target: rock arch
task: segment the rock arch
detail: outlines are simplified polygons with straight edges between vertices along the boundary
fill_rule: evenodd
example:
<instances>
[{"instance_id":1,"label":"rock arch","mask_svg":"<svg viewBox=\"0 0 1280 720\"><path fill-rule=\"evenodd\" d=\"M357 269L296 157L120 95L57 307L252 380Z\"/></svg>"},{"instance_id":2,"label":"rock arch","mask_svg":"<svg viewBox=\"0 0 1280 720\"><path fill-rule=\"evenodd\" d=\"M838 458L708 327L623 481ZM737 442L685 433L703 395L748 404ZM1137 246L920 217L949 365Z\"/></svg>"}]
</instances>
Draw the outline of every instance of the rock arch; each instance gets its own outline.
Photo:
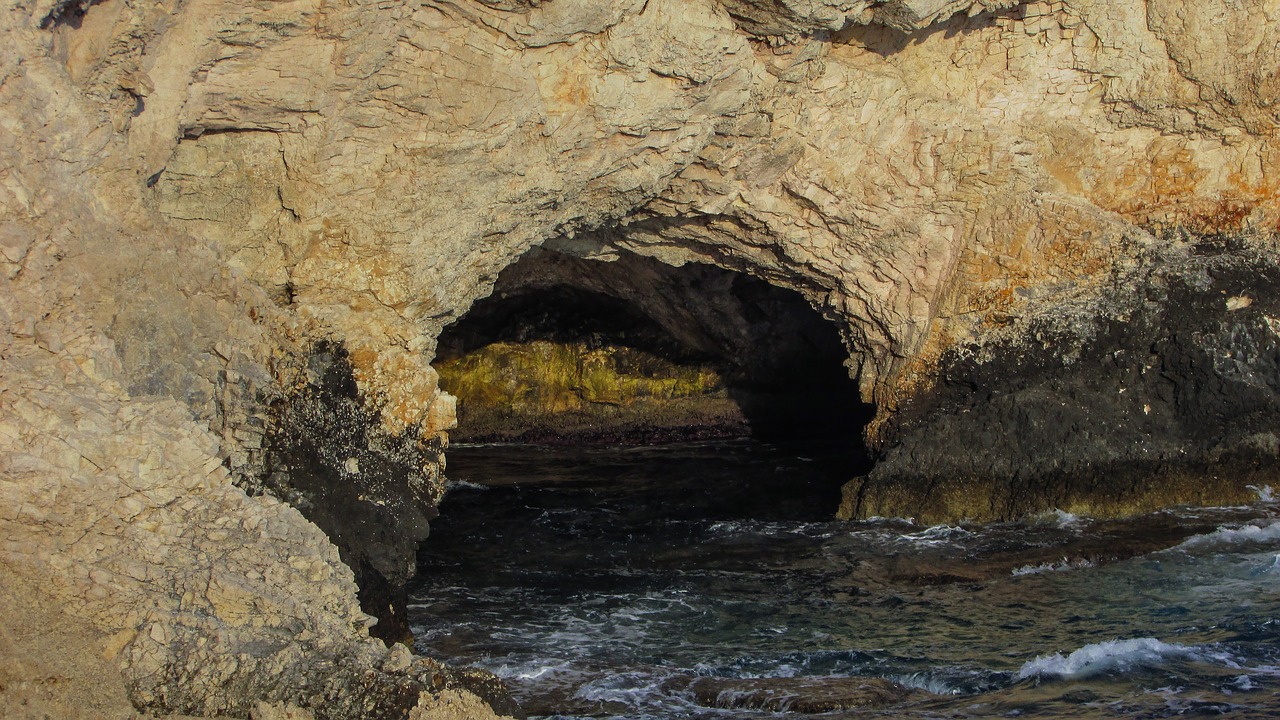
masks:
<instances>
[{"instance_id":1,"label":"rock arch","mask_svg":"<svg viewBox=\"0 0 1280 720\"><path fill-rule=\"evenodd\" d=\"M427 517L439 493L442 439L453 410L430 365L436 337L528 249L591 241L674 262L707 261L795 289L844 324L864 394L881 412L871 437L885 456L870 477L851 484L847 512L1002 518L1087 499L1070 477L1117 478L1127 495L1105 488L1097 511L1123 512L1184 500L1232 501L1276 472L1277 164L1275 11L1265 2L1190 5L1174 0L973 1L458 0L409 6L316 0L260 5L199 0L167 4L18 0L0 22L0 336L1 560L18 575L41 579L54 599L111 636L135 703L158 710L246 713L256 700L300 702L330 691L345 700L315 710L330 717L359 717L369 696L391 716L445 685L446 673L371 644L347 571L308 521L272 494L307 508L278 438L317 431L346 413L364 449L404 451L410 482L387 483L353 452L318 458L314 474L359 488L351 501ZM378 556L384 582L408 572L406 557L349 544L342 552ZM421 538L417 521L385 529L402 546ZM207 559L243 551L256 576ZM344 670L322 678L307 670L333 661ZM268 666L293 683L258 684Z\"/></svg>"},{"instance_id":2,"label":"rock arch","mask_svg":"<svg viewBox=\"0 0 1280 720\"><path fill-rule=\"evenodd\" d=\"M478 412L460 414L466 438L487 431L466 425L487 414L490 435L569 440L568 418L579 417L585 429L598 426L603 440L614 427L622 440L631 428L652 428L655 438L735 436L749 431L759 436L839 440L854 450L859 446L867 412L850 371L849 350L839 325L818 313L804 296L743 273L697 262L674 264L586 239L571 246L582 255L536 247L500 274L493 295L476 303L469 312L442 333L436 355L445 388L464 387L462 409L471 401ZM491 400L484 395L505 383L499 364L524 357L529 341L550 342L564 349L539 345L534 351L550 359L562 351L575 359L561 390L542 401L546 406L561 404L575 407L574 413L539 419L538 402L504 419L511 405L539 386L517 383ZM592 395L571 386L585 380L581 367L588 357L603 385ZM630 379L648 376L670 378L666 384L639 383L634 396L626 388ZM647 395L669 385L671 402ZM502 346L474 355L496 341ZM612 385L610 367L621 373ZM613 410L591 405L612 404Z\"/></svg>"}]
</instances>

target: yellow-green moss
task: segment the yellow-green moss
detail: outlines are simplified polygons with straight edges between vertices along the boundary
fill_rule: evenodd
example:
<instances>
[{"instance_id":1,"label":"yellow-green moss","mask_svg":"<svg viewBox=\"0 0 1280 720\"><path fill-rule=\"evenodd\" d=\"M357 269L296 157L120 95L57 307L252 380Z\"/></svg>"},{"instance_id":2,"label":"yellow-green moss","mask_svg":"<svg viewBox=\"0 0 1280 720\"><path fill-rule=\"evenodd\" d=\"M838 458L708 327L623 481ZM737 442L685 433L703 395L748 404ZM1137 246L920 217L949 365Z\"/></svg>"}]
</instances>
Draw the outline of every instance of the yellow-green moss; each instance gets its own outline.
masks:
<instances>
[{"instance_id":1,"label":"yellow-green moss","mask_svg":"<svg viewBox=\"0 0 1280 720\"><path fill-rule=\"evenodd\" d=\"M599 406L631 407L637 404L660 406L679 399L724 397L724 381L712 366L676 364L642 350L613 346L590 348L585 344L536 341L527 343L495 343L461 357L436 364L442 387L459 398L459 421L465 426L468 417L491 409L508 415L541 417L587 410Z\"/></svg>"}]
</instances>

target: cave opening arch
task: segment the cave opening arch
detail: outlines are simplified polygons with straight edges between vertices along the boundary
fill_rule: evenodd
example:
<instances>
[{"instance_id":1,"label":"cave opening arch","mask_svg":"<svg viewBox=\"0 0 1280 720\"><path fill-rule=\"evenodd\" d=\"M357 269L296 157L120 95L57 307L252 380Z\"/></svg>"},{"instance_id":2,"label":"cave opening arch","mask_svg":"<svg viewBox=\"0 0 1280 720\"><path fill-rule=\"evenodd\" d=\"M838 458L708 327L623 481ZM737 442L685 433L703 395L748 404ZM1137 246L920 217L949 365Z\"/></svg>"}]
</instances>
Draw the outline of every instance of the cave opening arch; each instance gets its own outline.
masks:
<instances>
[{"instance_id":1,"label":"cave opening arch","mask_svg":"<svg viewBox=\"0 0 1280 720\"><path fill-rule=\"evenodd\" d=\"M628 251L615 252L602 260L538 246L498 274L492 292L440 333L435 360L443 388L459 398L459 427L451 433L455 441L503 441L636 444L747 436L773 443L814 448L845 458L847 478L866 471L870 461L862 433L874 414L848 369L850 352L837 323L820 313L799 293L745 273L696 262L673 264Z\"/></svg>"},{"instance_id":2,"label":"cave opening arch","mask_svg":"<svg viewBox=\"0 0 1280 720\"><path fill-rule=\"evenodd\" d=\"M420 651L525 677L567 664L545 658L564 652L583 655L587 671L566 673L577 683L611 661L603 645L640 657L661 649L655 635L739 634L741 617L698 609L703 600L718 608L721 598L705 581L738 583L737 565L758 568L813 561L804 543L833 529L841 486L870 465L862 436L873 409L863 401L840 325L816 310L804 296L743 272L692 262L677 265L619 250L605 261L544 247L532 250L497 274L492 292L439 334L434 362L442 388L458 397L458 427L450 433L447 490L429 540L419 549L417 578L409 589L408 617ZM513 693L532 715L576 715L577 700L522 683ZM739 602L728 589L725 604ZM614 631L629 639L613 643Z\"/></svg>"}]
</instances>

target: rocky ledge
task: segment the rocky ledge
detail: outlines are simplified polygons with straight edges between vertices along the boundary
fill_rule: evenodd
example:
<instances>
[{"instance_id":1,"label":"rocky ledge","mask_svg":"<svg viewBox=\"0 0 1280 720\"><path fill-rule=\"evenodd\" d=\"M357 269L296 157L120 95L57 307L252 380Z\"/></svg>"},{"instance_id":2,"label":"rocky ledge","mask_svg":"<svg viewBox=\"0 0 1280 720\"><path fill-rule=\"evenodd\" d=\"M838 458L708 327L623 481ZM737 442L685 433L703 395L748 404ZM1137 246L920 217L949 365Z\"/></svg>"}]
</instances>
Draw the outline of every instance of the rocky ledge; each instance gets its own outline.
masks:
<instances>
[{"instance_id":1,"label":"rocky ledge","mask_svg":"<svg viewBox=\"0 0 1280 720\"><path fill-rule=\"evenodd\" d=\"M939 358L937 384L900 409L885 435L883 454L870 474L847 484L839 514L844 518L909 517L925 523L1008 520L1054 509L1095 517L1134 514L1177 505L1236 504L1256 498L1257 488L1280 485L1280 424L1280 265L1271 239L1220 237L1190 242L1171 240L1149 248L1102 287L1009 318L986 341L951 348Z\"/></svg>"}]
</instances>

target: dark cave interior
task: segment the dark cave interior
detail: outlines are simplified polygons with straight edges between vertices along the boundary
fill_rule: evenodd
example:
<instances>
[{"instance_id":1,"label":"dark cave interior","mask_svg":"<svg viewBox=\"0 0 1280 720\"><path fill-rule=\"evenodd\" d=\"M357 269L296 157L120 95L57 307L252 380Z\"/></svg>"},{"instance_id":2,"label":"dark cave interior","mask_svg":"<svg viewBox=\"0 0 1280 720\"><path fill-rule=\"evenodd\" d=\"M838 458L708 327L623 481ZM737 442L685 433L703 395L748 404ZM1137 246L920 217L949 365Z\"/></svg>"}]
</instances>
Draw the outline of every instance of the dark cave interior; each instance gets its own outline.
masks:
<instances>
[{"instance_id":1,"label":"dark cave interior","mask_svg":"<svg viewBox=\"0 0 1280 720\"><path fill-rule=\"evenodd\" d=\"M490 358L487 378L459 377L458 364L490 348L549 343L578 355L567 364L569 374L584 367L583 355L609 353L609 381L621 388L603 400L589 397L583 403L596 419L626 426L651 425L675 404L716 406L715 412L682 414L662 432L570 433L569 441L581 441L588 435L607 442L634 444L746 434L768 442L813 445L865 454L861 431L874 412L862 399L844 364L849 355L835 323L823 317L798 293L745 274L701 264L670 265L628 252L607 263L545 250L534 250L499 275L492 293L441 334L436 357L444 388L460 397L458 436L467 439L480 402L503 406L507 422L529 425L531 414L563 430L564 402L546 400L530 413L513 413L509 408L531 396L536 379L515 380L510 376L530 370L507 357ZM513 389L507 395L488 395L463 381L509 383ZM632 406L626 393L637 386L646 410L620 413L618 406ZM663 391L680 396L676 401L631 378L666 382ZM564 382L571 392L585 398L582 376ZM699 373L696 388L680 394L693 370Z\"/></svg>"}]
</instances>

